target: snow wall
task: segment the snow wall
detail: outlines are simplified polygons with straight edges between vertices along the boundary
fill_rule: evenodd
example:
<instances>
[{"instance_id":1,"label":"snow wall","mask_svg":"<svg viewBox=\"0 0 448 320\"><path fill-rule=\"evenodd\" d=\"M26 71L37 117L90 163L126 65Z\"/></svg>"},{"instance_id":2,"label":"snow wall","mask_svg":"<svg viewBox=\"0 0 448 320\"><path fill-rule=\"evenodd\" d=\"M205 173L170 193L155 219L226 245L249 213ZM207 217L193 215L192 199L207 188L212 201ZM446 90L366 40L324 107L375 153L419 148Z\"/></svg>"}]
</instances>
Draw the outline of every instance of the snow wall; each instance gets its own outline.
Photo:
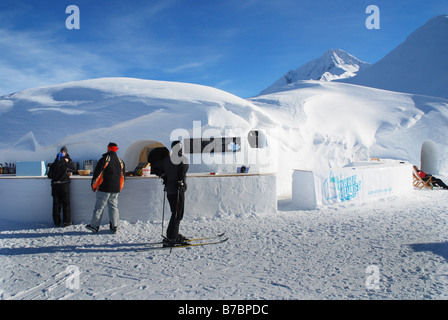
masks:
<instances>
[{"instance_id":1,"label":"snow wall","mask_svg":"<svg viewBox=\"0 0 448 320\"><path fill-rule=\"evenodd\" d=\"M412 165L404 162L396 161L387 163L361 162L353 164L349 167L310 171L305 171L297 170L293 173L292 200L293 204L299 209L313 209L318 206L346 202L350 202L373 201L387 196L405 194L411 191L413 187L412 182Z\"/></svg>"},{"instance_id":2,"label":"snow wall","mask_svg":"<svg viewBox=\"0 0 448 320\"><path fill-rule=\"evenodd\" d=\"M276 183L276 176L272 174L253 175L249 174L237 175L202 175L187 176L188 189L186 195L185 218L236 217L272 212L277 210ZM15 177L5 178L1 177L0 182L0 188L2 195L2 207L0 213L0 219L10 221L26 223L47 223L52 224L52 202L50 180L45 177ZM123 189L119 197L119 203L120 219L131 222L140 221L162 221L163 193L162 181L154 176L142 178L127 178ZM89 223L92 216L96 197L90 188L91 177L73 176L71 180L71 198L72 222L76 224L81 223ZM170 213L168 201L166 201L165 214L165 219L169 219ZM109 223L108 213L106 208L103 216L102 223Z\"/></svg>"}]
</instances>

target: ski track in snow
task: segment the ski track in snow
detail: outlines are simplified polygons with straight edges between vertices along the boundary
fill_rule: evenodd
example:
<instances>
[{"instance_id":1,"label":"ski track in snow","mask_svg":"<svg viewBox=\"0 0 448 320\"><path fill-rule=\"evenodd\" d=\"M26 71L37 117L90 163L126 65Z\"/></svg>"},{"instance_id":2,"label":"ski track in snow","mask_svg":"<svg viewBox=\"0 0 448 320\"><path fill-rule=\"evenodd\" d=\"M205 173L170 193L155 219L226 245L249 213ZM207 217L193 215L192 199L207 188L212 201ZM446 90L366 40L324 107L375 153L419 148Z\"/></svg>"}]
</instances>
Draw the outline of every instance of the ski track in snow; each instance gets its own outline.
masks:
<instances>
[{"instance_id":1,"label":"ski track in snow","mask_svg":"<svg viewBox=\"0 0 448 320\"><path fill-rule=\"evenodd\" d=\"M279 200L279 211L262 215L252 214L243 218L183 219L180 232L188 236L207 236L225 231L230 238L225 244L167 251L135 252L145 243L160 240L161 221L129 223L122 220L118 235L110 234L106 223L98 234L91 234L84 229L84 224L61 228L45 226L21 226L3 222L0 234L0 298L5 300L100 299L280 299L448 299L448 192L444 190L414 191L409 196L392 197L369 203L335 205L308 211L295 211L288 200ZM379 273L378 289L370 288L366 284L372 284L367 270L368 266L376 266ZM79 288L71 287L72 274L67 270L69 266L79 267Z\"/></svg>"}]
</instances>

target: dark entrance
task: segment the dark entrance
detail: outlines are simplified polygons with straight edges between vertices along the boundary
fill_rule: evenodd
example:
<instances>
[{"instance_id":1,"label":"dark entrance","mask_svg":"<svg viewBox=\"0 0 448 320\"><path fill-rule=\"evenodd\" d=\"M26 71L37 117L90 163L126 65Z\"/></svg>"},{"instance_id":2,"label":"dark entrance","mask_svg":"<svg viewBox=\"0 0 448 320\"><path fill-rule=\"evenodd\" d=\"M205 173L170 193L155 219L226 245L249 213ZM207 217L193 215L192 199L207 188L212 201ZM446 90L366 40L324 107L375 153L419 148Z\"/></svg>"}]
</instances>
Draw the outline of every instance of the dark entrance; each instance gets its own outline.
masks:
<instances>
[{"instance_id":1,"label":"dark entrance","mask_svg":"<svg viewBox=\"0 0 448 320\"><path fill-rule=\"evenodd\" d=\"M159 147L155 148L150 151L148 150L149 152L147 160L148 163L153 164L167 157L169 157L169 150L165 147Z\"/></svg>"}]
</instances>

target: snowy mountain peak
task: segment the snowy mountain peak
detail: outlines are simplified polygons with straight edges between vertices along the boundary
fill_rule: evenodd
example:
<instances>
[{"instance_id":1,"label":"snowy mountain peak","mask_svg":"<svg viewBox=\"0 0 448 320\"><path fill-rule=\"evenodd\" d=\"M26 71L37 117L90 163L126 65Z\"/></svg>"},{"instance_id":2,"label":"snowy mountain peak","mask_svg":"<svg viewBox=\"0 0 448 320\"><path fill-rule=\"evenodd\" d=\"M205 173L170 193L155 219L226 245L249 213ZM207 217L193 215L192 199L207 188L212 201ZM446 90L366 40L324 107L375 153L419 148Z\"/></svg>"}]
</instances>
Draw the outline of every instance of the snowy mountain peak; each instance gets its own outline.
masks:
<instances>
[{"instance_id":1,"label":"snowy mountain peak","mask_svg":"<svg viewBox=\"0 0 448 320\"><path fill-rule=\"evenodd\" d=\"M289 86L294 83L301 80L307 80L330 81L337 79L345 79L355 76L360 71L371 65L358 59L352 55L340 49L330 49L324 53L321 57L313 60L295 70L290 71L261 93L262 94L285 90Z\"/></svg>"}]
</instances>

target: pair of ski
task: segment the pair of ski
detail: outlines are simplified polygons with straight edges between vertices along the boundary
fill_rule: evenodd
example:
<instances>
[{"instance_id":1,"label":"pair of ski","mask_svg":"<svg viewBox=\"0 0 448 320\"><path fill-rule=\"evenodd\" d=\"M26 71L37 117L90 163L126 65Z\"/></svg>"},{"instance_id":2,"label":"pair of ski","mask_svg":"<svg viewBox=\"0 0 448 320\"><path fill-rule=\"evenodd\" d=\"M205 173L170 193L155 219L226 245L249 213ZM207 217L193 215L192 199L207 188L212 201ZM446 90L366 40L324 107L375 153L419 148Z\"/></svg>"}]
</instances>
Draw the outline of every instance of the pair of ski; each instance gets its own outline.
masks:
<instances>
[{"instance_id":1,"label":"pair of ski","mask_svg":"<svg viewBox=\"0 0 448 320\"><path fill-rule=\"evenodd\" d=\"M143 248L137 249L137 252L151 251L156 250L164 250L176 248L185 248L199 246L211 245L218 244L226 242L230 238L226 237L224 233L214 236L206 237L190 239L185 240L186 244L178 244L171 246L163 246L163 242L159 242L149 243Z\"/></svg>"}]
</instances>

